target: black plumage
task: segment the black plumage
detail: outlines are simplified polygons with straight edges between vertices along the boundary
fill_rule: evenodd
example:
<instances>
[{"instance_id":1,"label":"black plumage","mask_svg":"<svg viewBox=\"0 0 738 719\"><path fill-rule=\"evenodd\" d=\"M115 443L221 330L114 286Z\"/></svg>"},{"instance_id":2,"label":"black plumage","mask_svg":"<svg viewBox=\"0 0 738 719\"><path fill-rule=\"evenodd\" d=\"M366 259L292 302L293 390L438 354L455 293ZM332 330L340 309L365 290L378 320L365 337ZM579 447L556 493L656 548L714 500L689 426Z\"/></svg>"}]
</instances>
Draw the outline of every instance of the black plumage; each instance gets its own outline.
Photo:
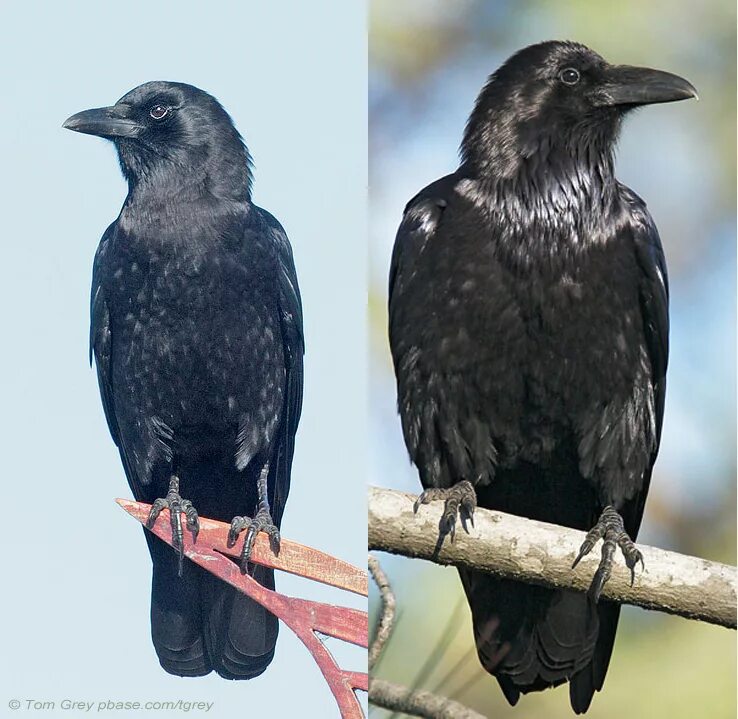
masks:
<instances>
[{"instance_id":1,"label":"black plumage","mask_svg":"<svg viewBox=\"0 0 738 719\"><path fill-rule=\"evenodd\" d=\"M439 538L453 531L457 515L467 519L477 505L591 532L583 553L603 534L610 556L618 544L631 571L641 557L631 540L637 535L661 434L668 349L668 292L665 260L658 234L644 202L614 177L613 150L623 115L636 106L697 96L692 85L677 76L649 69L610 65L588 48L572 42L547 42L522 49L493 74L480 94L464 132L459 170L427 186L408 203L397 235L390 273L389 329L404 439L426 489L417 504L440 498L447 500ZM620 606L598 599L612 562L603 559L589 594L525 585L460 568L460 574L470 604L479 659L497 679L509 703L516 704L520 694L570 682L571 705L578 714L587 710L595 690L602 688L614 641Z\"/></svg>"},{"instance_id":2,"label":"black plumage","mask_svg":"<svg viewBox=\"0 0 738 719\"><path fill-rule=\"evenodd\" d=\"M92 286L90 352L94 356L106 418L135 498L172 511L174 541L181 555L146 531L153 567L151 618L152 638L162 667L174 675L199 676L214 670L227 679L247 679L262 673L273 657L278 620L259 605L190 562L183 563L181 553L182 514L190 531L198 531L197 514L233 523L232 540L245 528L244 568L256 531L267 531L275 542L289 490L294 440L301 409L303 380L302 309L290 244L278 220L251 202L251 159L229 116L212 96L187 84L151 81L131 91L111 107L81 112L65 121L68 129L109 138L115 143L130 190L119 216L104 233L95 257ZM266 587L274 588L273 571L256 566L253 576Z\"/></svg>"}]
</instances>

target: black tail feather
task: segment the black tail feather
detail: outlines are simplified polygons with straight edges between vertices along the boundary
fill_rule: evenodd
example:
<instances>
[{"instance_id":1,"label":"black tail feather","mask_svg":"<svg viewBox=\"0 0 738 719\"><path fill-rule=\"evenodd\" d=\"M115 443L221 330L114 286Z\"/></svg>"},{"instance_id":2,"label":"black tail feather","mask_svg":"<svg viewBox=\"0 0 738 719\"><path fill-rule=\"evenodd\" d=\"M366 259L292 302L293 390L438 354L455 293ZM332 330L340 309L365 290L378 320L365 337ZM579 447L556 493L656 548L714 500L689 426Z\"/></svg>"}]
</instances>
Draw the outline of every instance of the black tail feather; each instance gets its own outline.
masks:
<instances>
[{"instance_id":1,"label":"black tail feather","mask_svg":"<svg viewBox=\"0 0 738 719\"><path fill-rule=\"evenodd\" d=\"M484 668L495 676L508 702L515 706L521 694L542 690L570 681L570 700L575 713L584 713L589 706L594 693L602 688L613 646L620 606L608 602L594 603L586 594L563 590L554 590L496 578L484 573L459 569L471 609L478 654Z\"/></svg>"},{"instance_id":2,"label":"black tail feather","mask_svg":"<svg viewBox=\"0 0 738 719\"><path fill-rule=\"evenodd\" d=\"M146 532L153 565L151 608L151 623L152 639L161 666L170 674L188 677L205 675L213 670L226 679L251 679L262 673L272 661L278 633L278 621L276 617L250 598L193 563L185 560L182 577L178 576L178 559L174 550L151 533ZM253 577L264 586L274 589L274 571L256 566Z\"/></svg>"}]
</instances>

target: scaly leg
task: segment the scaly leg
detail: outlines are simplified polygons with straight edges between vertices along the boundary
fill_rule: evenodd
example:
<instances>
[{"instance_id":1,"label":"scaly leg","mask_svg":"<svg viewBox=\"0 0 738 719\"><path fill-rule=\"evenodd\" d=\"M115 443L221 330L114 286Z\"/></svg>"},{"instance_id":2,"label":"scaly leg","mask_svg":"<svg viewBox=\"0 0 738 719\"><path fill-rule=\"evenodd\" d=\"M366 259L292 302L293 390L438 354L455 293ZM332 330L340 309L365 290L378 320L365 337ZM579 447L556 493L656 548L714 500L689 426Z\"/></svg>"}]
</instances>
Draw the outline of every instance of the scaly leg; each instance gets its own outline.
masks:
<instances>
[{"instance_id":1,"label":"scaly leg","mask_svg":"<svg viewBox=\"0 0 738 719\"><path fill-rule=\"evenodd\" d=\"M588 593L597 601L605 584L611 576L612 565L616 546L620 548L625 559L626 566L630 569L632 586L635 576L635 568L638 562L644 567L642 554L628 535L624 527L623 519L614 507L607 505L603 511L597 523L588 533L571 568L576 567L580 560L590 552L599 539L603 539L603 543L600 563L595 573Z\"/></svg>"},{"instance_id":2,"label":"scaly leg","mask_svg":"<svg viewBox=\"0 0 738 719\"><path fill-rule=\"evenodd\" d=\"M461 519L463 528L468 532L466 524L467 520L474 526L473 515L477 502L475 490L471 482L465 480L445 489L433 488L424 490L413 505L415 514L421 505L440 499L446 500L443 514L439 524L439 534L438 549L446 535L450 534L452 542L454 540L457 516Z\"/></svg>"},{"instance_id":3,"label":"scaly leg","mask_svg":"<svg viewBox=\"0 0 738 719\"><path fill-rule=\"evenodd\" d=\"M152 505L146 526L151 528L158 516L164 508L168 508L170 513L170 520L172 532L172 545L178 553L178 575L182 577L184 551L181 515L185 514L187 527L193 534L193 541L195 541L199 532L199 520L197 512L190 501L182 498L179 493L179 478L173 474L170 480L168 492L165 498L156 499Z\"/></svg>"},{"instance_id":4,"label":"scaly leg","mask_svg":"<svg viewBox=\"0 0 738 719\"><path fill-rule=\"evenodd\" d=\"M257 511L253 519L245 516L237 516L233 518L228 536L228 546L233 546L243 530L247 528L247 532L241 554L240 565L242 573L246 573L256 536L261 530L269 535L272 550L275 554L279 552L280 540L279 529L275 525L271 515L268 499L268 485L269 465L268 461L262 469L257 483L258 497L258 506Z\"/></svg>"}]
</instances>

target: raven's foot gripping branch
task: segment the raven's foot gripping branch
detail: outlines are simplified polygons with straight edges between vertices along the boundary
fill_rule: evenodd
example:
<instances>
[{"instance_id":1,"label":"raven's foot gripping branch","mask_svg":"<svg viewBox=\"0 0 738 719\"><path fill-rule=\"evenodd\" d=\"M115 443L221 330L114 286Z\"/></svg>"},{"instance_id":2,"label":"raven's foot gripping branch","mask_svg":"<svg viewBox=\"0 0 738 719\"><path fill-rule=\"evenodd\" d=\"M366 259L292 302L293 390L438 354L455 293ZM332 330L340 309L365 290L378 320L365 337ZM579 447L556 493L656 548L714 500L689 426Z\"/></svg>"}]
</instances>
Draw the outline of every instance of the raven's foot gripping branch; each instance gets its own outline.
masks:
<instances>
[{"instance_id":1,"label":"raven's foot gripping branch","mask_svg":"<svg viewBox=\"0 0 738 719\"><path fill-rule=\"evenodd\" d=\"M588 593L597 602L605 584L611 576L616 547L620 547L631 576L631 587L635 579L635 568L638 562L645 568L642 554L628 535L624 527L623 519L614 507L608 505L603 511L596 525L588 532L577 556L572 565L574 569L581 559L589 553L599 539L603 539L601 560L592 580Z\"/></svg>"},{"instance_id":2,"label":"raven's foot gripping branch","mask_svg":"<svg viewBox=\"0 0 738 719\"><path fill-rule=\"evenodd\" d=\"M413 512L415 496L372 486L369 491L369 545L371 549L489 572L495 576L557 589L563 588L587 592L597 569L597 557L587 556L572 570L573 548L580 546L585 536L581 531L480 508L475 511L475 525L468 534L459 532L455 542L444 544L440 552L436 552L437 526L443 508L431 504L420 515ZM633 584L631 574L621 563L613 562L612 575L602 589L602 597L614 601L670 613L736 629L736 599L738 583L736 567L647 546L639 545L648 571L640 572Z\"/></svg>"},{"instance_id":3,"label":"raven's foot gripping branch","mask_svg":"<svg viewBox=\"0 0 738 719\"><path fill-rule=\"evenodd\" d=\"M196 510L190 501L182 498L179 493L179 478L174 474L170 480L167 497L156 499L152 505L147 521L146 526L150 529L163 509L167 507L170 511L170 519L172 534L172 546L178 554L178 575L182 577L184 552L182 520L182 513L186 518L186 525L193 535L193 541L195 541L199 532L199 518Z\"/></svg>"},{"instance_id":4,"label":"raven's foot gripping branch","mask_svg":"<svg viewBox=\"0 0 738 719\"><path fill-rule=\"evenodd\" d=\"M440 548L446 536L450 534L452 542L455 538L455 534L457 517L460 517L463 528L468 533L467 521L474 527L473 514L477 503L476 492L471 482L464 480L448 488L430 488L422 492L414 504L414 512L416 513L421 505L429 503L433 500L445 500L444 510L439 525L438 548Z\"/></svg>"}]
</instances>

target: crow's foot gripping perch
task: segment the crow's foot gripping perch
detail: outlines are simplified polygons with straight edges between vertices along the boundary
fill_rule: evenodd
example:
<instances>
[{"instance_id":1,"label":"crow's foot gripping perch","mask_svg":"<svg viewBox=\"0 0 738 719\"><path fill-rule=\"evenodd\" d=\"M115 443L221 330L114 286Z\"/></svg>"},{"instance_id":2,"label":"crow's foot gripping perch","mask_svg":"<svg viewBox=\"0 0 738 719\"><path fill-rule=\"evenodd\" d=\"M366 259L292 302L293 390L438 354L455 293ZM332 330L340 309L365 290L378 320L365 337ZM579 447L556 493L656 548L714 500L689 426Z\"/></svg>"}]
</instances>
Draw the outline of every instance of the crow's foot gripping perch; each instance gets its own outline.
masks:
<instances>
[{"instance_id":1,"label":"crow's foot gripping perch","mask_svg":"<svg viewBox=\"0 0 738 719\"><path fill-rule=\"evenodd\" d=\"M227 539L229 547L234 545L242 531L247 530L241 552L240 565L242 572L246 573L251 556L256 535L260 532L265 532L269 537L271 549L275 554L279 554L280 542L280 531L274 524L269 510L261 507L253 518L238 516L233 518Z\"/></svg>"},{"instance_id":2,"label":"crow's foot gripping perch","mask_svg":"<svg viewBox=\"0 0 738 719\"><path fill-rule=\"evenodd\" d=\"M577 556L573 563L572 568L576 567L580 560L590 552L599 539L603 539L602 556L599 566L595 573L588 592L594 600L598 601L603 588L611 575L614 555L616 547L620 547L631 574L631 586L635 578L635 567L639 561L644 568L643 556L625 530L623 520L615 508L608 505L603 511L596 525L588 532Z\"/></svg>"},{"instance_id":3,"label":"crow's foot gripping perch","mask_svg":"<svg viewBox=\"0 0 738 719\"><path fill-rule=\"evenodd\" d=\"M435 500L445 500L444 512L439 523L439 535L437 549L441 546L445 537L450 534L452 542L455 536L457 516L460 517L463 528L468 532L467 521L474 527L473 515L477 502L476 493L471 482L464 480L446 489L435 488L427 489L421 493L414 504L414 510L416 514L420 506Z\"/></svg>"},{"instance_id":4,"label":"crow's foot gripping perch","mask_svg":"<svg viewBox=\"0 0 738 719\"><path fill-rule=\"evenodd\" d=\"M258 508L254 517L238 516L233 518L228 536L228 546L232 547L236 542L241 532L247 530L241 553L240 562L241 571L246 574L253 549L255 538L259 532L265 532L269 537L271 549L275 554L279 554L280 544L280 536L279 529L275 524L272 517L268 499L268 485L269 465L268 461L262 469L257 483L258 499Z\"/></svg>"},{"instance_id":5,"label":"crow's foot gripping perch","mask_svg":"<svg viewBox=\"0 0 738 719\"><path fill-rule=\"evenodd\" d=\"M292 629L313 656L336 700L342 719L363 719L363 713L355 690L368 691L368 673L343 669L337 664L322 637L329 636L364 648L368 647L368 617L366 611L287 596L262 586L251 575L242 573L236 563L240 559L241 551L228 546L227 538L230 528L229 524L200 517L200 533L196 544L187 533L183 537L185 555L205 571L230 584L266 608ZM368 591L367 572L330 555L286 539L282 540L279 555L274 554L265 537L256 535L251 556L251 563L283 571L367 597ZM144 525L152 512L149 505L118 499L119 505ZM173 545L169 522L162 515L149 529L163 541Z\"/></svg>"},{"instance_id":6,"label":"crow's foot gripping perch","mask_svg":"<svg viewBox=\"0 0 738 719\"><path fill-rule=\"evenodd\" d=\"M182 498L179 493L179 478L174 474L170 480L167 497L156 499L151 508L146 525L150 529L163 509L168 507L170 514L170 521L172 533L172 546L178 554L178 575L182 577L184 550L182 519L182 513L186 518L186 525L193 535L193 541L195 541L199 532L199 520L197 512L190 501Z\"/></svg>"}]
</instances>

